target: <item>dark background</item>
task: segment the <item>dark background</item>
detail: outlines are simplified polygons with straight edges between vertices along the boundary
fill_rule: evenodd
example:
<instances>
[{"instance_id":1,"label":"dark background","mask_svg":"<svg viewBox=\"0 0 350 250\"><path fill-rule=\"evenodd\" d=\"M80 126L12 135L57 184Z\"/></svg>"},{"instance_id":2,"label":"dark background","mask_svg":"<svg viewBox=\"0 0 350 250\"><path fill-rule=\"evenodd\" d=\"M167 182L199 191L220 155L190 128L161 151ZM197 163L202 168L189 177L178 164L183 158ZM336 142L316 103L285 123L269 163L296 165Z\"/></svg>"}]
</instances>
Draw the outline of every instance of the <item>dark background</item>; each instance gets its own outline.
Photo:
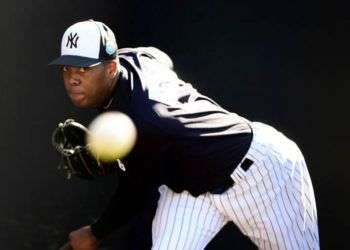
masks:
<instances>
[{"instance_id":1,"label":"dark background","mask_svg":"<svg viewBox=\"0 0 350 250\"><path fill-rule=\"evenodd\" d=\"M61 37L66 27L77 21L91 18L105 22L116 32L119 47L156 46L165 51L174 59L176 71L183 79L190 82L203 93L210 96L228 109L252 120L258 120L275 126L295 140L304 152L314 184L318 208L321 244L322 249L348 249L346 238L349 234L349 164L346 158L349 154L348 111L349 76L348 71L349 17L341 9L335 20L332 8L311 2L301 3L294 1L270 4L263 1L186 1L182 0L158 1L74 1L70 0L52 1L41 0L25 1L12 0L0 2L1 87L0 92L1 121L0 216L0 249L57 249L65 240L70 231L93 221L103 209L115 185L113 177L90 183L77 180L67 181L58 175L56 168L59 158L51 147L50 136L57 123L67 118L74 118L86 125L97 113L87 110L78 110L72 106L65 94L59 71L46 66L49 61L58 56ZM219 240L212 244L211 249L233 249L239 237L233 226L219 236Z\"/></svg>"}]
</instances>

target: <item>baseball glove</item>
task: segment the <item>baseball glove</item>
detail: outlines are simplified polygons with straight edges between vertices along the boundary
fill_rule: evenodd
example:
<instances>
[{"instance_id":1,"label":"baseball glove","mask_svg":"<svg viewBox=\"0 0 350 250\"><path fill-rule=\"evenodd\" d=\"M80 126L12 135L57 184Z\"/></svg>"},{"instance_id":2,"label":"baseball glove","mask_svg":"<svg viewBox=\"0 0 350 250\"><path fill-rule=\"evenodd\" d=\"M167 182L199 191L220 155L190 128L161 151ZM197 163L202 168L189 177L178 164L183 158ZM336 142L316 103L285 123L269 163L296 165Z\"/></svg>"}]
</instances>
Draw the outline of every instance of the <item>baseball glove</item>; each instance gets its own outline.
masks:
<instances>
[{"instance_id":1,"label":"baseball glove","mask_svg":"<svg viewBox=\"0 0 350 250\"><path fill-rule=\"evenodd\" d=\"M80 123L76 122L72 119L68 119L64 122L59 124L52 134L52 144L56 150L61 154L61 161L58 168L69 180L72 175L88 180L92 180L100 176L105 176L116 172L118 168L125 170L122 162L118 160L109 163L101 162L93 157L88 148L85 142L86 135L89 133L88 129Z\"/></svg>"}]
</instances>

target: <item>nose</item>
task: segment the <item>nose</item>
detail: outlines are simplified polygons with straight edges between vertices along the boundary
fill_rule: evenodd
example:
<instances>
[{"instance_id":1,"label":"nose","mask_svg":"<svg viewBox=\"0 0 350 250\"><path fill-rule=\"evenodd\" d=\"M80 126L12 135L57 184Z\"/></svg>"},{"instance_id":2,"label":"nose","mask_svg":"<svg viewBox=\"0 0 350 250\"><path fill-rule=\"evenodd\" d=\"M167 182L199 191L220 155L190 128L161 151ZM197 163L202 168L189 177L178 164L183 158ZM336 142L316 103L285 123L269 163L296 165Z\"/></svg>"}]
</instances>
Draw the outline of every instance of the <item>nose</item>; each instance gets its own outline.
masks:
<instances>
[{"instance_id":1,"label":"nose","mask_svg":"<svg viewBox=\"0 0 350 250\"><path fill-rule=\"evenodd\" d=\"M79 73L79 68L73 67L66 67L65 71L66 71L68 78L68 82L69 84L74 86L82 84L81 83L81 81Z\"/></svg>"}]
</instances>

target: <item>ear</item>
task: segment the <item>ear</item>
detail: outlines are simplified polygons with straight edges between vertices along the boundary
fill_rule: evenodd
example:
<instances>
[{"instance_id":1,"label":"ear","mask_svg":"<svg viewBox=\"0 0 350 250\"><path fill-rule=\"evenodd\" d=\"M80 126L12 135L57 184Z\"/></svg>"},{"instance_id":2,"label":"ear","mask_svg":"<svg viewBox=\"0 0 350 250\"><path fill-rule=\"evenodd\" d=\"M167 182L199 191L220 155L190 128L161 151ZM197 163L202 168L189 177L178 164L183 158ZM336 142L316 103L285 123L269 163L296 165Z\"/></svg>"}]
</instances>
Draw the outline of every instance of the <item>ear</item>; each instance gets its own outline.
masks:
<instances>
[{"instance_id":1,"label":"ear","mask_svg":"<svg viewBox=\"0 0 350 250\"><path fill-rule=\"evenodd\" d=\"M113 78L117 75L118 70L118 66L116 60L113 60L109 62L107 66L107 71L108 77Z\"/></svg>"}]
</instances>

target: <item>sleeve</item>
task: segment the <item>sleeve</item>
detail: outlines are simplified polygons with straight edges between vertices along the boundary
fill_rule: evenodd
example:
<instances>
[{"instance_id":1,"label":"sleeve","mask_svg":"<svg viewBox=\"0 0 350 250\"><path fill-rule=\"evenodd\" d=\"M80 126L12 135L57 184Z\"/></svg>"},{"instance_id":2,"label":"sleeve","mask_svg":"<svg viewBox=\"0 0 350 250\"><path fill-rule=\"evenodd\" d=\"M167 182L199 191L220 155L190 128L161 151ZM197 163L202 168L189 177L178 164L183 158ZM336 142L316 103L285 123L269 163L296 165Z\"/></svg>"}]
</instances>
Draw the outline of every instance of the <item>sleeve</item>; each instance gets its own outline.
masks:
<instances>
[{"instance_id":1,"label":"sleeve","mask_svg":"<svg viewBox=\"0 0 350 250\"><path fill-rule=\"evenodd\" d=\"M132 209L128 209L134 206L128 206L128 198L126 195L126 190L124 190L129 188L125 186L126 178L122 176L119 180L118 186L110 200L109 203L102 214L97 221L92 224L91 227L92 232L96 238L101 239L109 234L120 225L121 225L128 221L133 216Z\"/></svg>"},{"instance_id":2,"label":"sleeve","mask_svg":"<svg viewBox=\"0 0 350 250\"><path fill-rule=\"evenodd\" d=\"M91 226L92 232L96 238L101 239L107 236L113 231L119 228L135 218L141 215L150 204L156 202L155 199L158 193L158 185L153 175L151 175L152 171L146 170L153 165L147 160L135 159L134 157L133 161L126 161L126 171L119 171L119 179L118 186L109 203L100 217Z\"/></svg>"}]
</instances>

